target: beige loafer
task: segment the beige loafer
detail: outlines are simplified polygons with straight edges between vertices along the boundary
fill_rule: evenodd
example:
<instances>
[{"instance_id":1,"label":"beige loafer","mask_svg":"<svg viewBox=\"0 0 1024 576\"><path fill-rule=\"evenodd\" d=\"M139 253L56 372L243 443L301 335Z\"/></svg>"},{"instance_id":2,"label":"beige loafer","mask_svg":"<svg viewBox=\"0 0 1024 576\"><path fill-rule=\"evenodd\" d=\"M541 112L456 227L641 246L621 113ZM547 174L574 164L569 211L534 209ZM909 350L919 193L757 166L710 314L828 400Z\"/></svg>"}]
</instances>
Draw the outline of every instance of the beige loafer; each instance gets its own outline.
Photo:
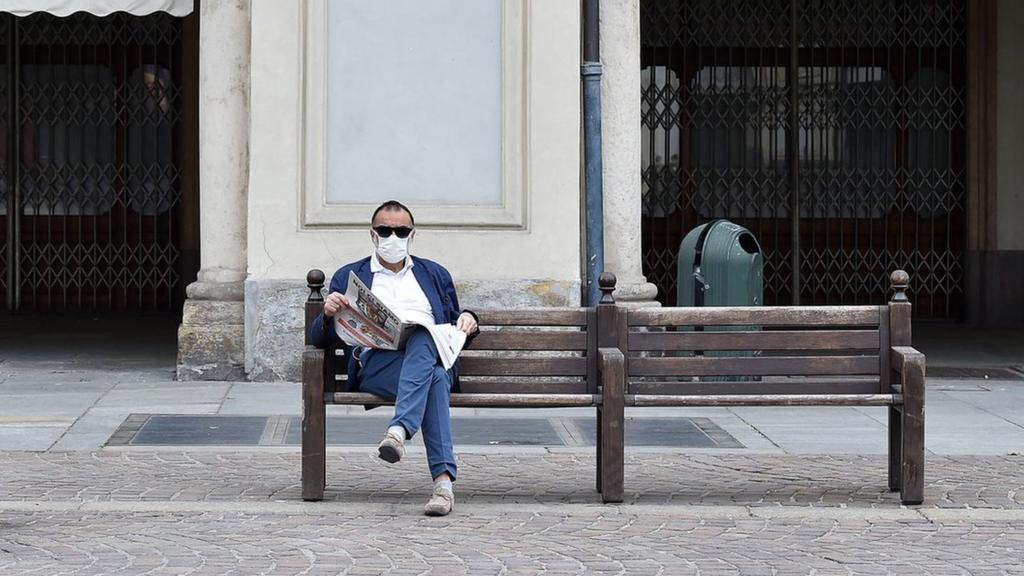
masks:
<instances>
[{"instance_id":1,"label":"beige loafer","mask_svg":"<svg viewBox=\"0 0 1024 576\"><path fill-rule=\"evenodd\" d=\"M378 457L392 464L399 462L404 453L404 439L389 431L385 436L378 446Z\"/></svg>"},{"instance_id":2,"label":"beige loafer","mask_svg":"<svg viewBox=\"0 0 1024 576\"><path fill-rule=\"evenodd\" d=\"M440 486L434 488L431 498L425 506L424 511L427 516L444 516L449 514L453 508L454 500L454 495L452 491Z\"/></svg>"}]
</instances>

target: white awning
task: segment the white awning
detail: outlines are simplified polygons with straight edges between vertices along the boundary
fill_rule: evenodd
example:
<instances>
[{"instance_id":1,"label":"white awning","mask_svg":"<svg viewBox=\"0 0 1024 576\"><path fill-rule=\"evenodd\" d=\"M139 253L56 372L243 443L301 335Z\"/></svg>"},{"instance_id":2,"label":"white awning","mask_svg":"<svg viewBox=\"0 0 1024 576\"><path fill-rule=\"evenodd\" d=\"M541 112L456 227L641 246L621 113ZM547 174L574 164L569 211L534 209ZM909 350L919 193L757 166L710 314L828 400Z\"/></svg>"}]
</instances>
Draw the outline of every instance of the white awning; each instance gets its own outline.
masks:
<instances>
[{"instance_id":1,"label":"white awning","mask_svg":"<svg viewBox=\"0 0 1024 576\"><path fill-rule=\"evenodd\" d=\"M38 12L45 12L58 16L67 16L76 12L86 12L99 16L106 16L115 12L122 11L135 15L145 15L160 11L165 12L177 17L185 16L193 12L193 0L0 0L0 12L12 13L18 16L24 16Z\"/></svg>"}]
</instances>

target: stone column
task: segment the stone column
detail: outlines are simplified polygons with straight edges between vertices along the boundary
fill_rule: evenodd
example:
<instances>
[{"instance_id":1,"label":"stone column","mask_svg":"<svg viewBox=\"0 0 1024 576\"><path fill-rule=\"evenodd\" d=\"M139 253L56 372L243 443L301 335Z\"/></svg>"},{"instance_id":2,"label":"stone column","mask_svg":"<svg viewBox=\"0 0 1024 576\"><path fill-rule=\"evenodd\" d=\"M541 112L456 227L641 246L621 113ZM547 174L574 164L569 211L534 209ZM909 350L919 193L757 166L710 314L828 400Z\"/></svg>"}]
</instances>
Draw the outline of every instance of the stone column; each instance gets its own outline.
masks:
<instances>
[{"instance_id":1,"label":"stone column","mask_svg":"<svg viewBox=\"0 0 1024 576\"><path fill-rule=\"evenodd\" d=\"M177 374L180 380L221 380L244 379L244 321L243 284L246 274L246 223L247 215L250 45L250 0L206 0L200 3L200 258L201 266L197 281L187 287L182 323L178 335L179 348Z\"/></svg>"},{"instance_id":2,"label":"stone column","mask_svg":"<svg viewBox=\"0 0 1024 576\"><path fill-rule=\"evenodd\" d=\"M605 269L617 276L616 300L631 305L656 306L657 287L646 280L642 272L641 229L642 190L641 185L641 118L640 29L639 20L640 0L600 0L601 61L603 66L602 89L603 174Z\"/></svg>"}]
</instances>

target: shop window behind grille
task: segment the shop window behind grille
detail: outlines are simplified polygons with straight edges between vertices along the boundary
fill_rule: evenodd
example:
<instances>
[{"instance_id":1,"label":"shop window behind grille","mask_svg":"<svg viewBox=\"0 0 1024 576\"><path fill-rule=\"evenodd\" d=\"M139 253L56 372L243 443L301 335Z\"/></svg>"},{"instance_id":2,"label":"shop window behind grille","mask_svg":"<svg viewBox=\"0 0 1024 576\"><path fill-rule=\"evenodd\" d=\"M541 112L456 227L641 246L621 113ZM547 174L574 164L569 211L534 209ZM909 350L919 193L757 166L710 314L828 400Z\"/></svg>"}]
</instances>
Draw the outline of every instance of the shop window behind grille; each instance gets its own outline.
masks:
<instances>
[{"instance_id":1,"label":"shop window behind grille","mask_svg":"<svg viewBox=\"0 0 1024 576\"><path fill-rule=\"evenodd\" d=\"M0 27L8 41L0 81L6 120L0 193L5 200L0 217L3 308L26 311L69 310L174 310L182 303L184 282L193 277L199 259L191 247L186 264L181 257L183 236L194 246L196 212L191 206L184 219L181 203L186 194L195 203L196 162L196 26L188 25L188 61L184 44L184 20L161 13L138 17L119 12L104 18L78 12L64 19L41 13L20 18L0 14ZM15 118L16 134L11 135L11 118Z\"/></svg>"},{"instance_id":2,"label":"shop window behind grille","mask_svg":"<svg viewBox=\"0 0 1024 576\"><path fill-rule=\"evenodd\" d=\"M752 231L762 244L764 258L765 300L766 304L875 304L886 301L888 273L902 267L913 276L914 313L919 317L961 319L965 304L966 172L966 0L733 0L643 0L640 5L642 138L644 143L641 171L643 198L642 241L644 274L658 287L663 304L675 304L677 246L686 232L713 218L731 218Z\"/></svg>"}]
</instances>

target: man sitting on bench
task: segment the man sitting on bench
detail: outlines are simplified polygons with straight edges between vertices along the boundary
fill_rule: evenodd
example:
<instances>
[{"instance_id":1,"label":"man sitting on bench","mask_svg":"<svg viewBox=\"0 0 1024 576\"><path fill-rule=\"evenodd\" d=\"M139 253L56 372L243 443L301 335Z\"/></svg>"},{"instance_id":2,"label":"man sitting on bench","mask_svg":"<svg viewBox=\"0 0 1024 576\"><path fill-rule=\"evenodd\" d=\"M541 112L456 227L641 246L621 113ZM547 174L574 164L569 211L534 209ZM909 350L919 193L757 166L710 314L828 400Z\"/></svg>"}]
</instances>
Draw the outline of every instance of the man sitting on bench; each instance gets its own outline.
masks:
<instances>
[{"instance_id":1,"label":"man sitting on bench","mask_svg":"<svg viewBox=\"0 0 1024 576\"><path fill-rule=\"evenodd\" d=\"M426 515L443 516L450 512L454 502L453 483L457 472L450 421L449 395L457 385L458 363L446 372L441 363L434 343L427 329L419 328L409 337L403 350L359 349L344 345L335 333L333 315L350 304L344 295L350 270L390 309L403 320L431 324L453 323L470 337L478 332L476 315L460 309L452 277L444 267L432 261L409 255L408 249L414 234L414 219L408 208L397 201L387 201L376 209L371 220L370 238L375 249L371 256L341 267L333 276L322 314L310 326L310 339L317 347L325 348L332 344L343 348L346 357L349 390L374 394L395 402L395 414L378 448L379 457L391 463L398 462L404 453L404 442L422 428L430 472L434 481L433 493L425 508Z\"/></svg>"}]
</instances>

